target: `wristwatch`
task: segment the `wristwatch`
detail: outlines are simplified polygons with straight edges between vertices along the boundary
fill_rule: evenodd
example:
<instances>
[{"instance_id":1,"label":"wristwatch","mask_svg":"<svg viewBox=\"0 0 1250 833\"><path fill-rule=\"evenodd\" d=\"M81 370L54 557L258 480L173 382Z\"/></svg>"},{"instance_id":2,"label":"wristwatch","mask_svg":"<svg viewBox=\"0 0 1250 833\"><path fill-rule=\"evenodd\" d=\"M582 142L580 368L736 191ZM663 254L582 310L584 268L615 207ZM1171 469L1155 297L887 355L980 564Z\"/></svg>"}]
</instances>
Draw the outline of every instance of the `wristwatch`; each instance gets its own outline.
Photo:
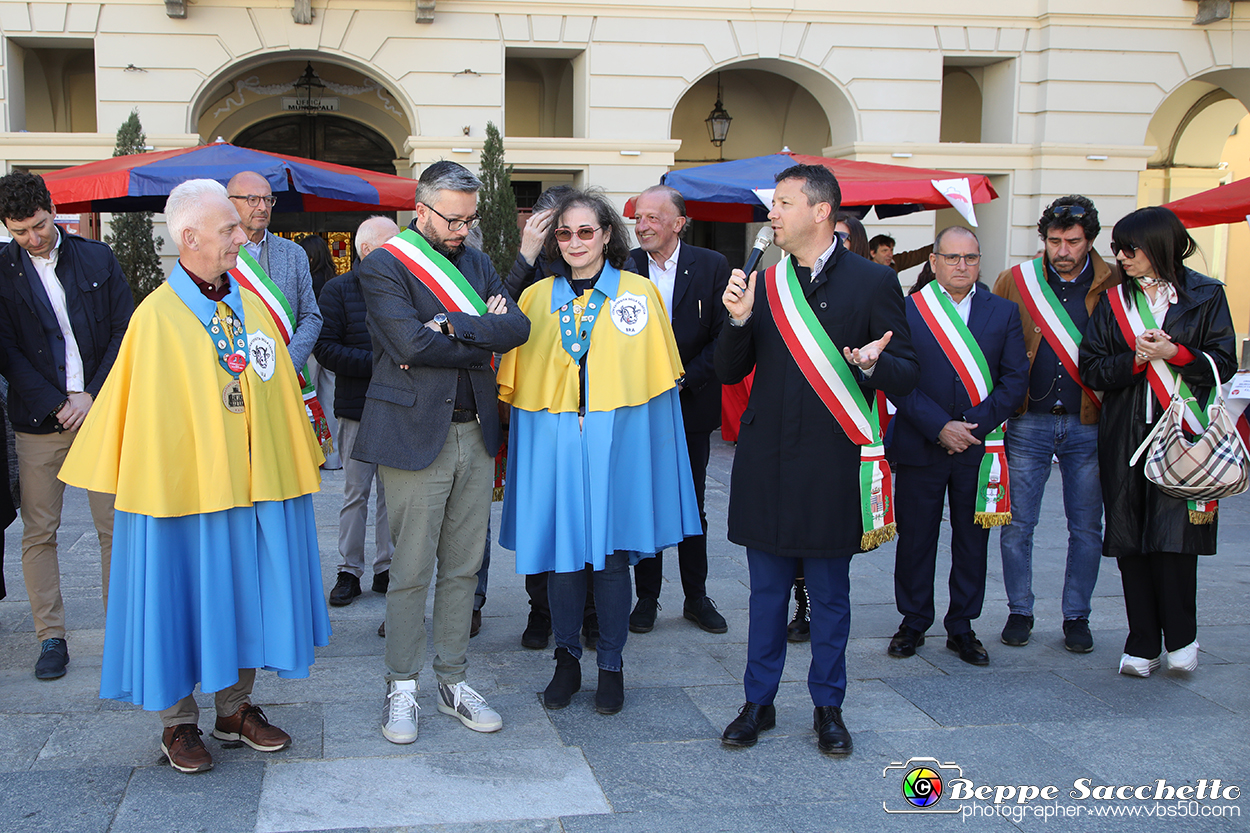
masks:
<instances>
[{"instance_id":1,"label":"wristwatch","mask_svg":"<svg viewBox=\"0 0 1250 833\"><path fill-rule=\"evenodd\" d=\"M438 313L433 318L434 323L439 325L444 335L450 335L450 331L446 314L442 313Z\"/></svg>"}]
</instances>

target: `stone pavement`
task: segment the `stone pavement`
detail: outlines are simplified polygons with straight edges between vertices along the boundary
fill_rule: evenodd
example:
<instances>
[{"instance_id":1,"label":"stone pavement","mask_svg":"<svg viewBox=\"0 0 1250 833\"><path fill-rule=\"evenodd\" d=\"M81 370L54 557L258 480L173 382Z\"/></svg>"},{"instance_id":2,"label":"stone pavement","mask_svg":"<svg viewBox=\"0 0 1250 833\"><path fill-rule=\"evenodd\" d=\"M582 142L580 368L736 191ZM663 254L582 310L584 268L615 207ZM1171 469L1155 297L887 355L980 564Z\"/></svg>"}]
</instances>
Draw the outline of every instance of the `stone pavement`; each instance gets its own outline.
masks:
<instances>
[{"instance_id":1,"label":"stone pavement","mask_svg":"<svg viewBox=\"0 0 1250 833\"><path fill-rule=\"evenodd\" d=\"M422 674L420 737L413 746L392 746L381 737L383 639L376 637L385 599L368 591L348 607L329 609L335 633L306 680L289 681L261 671L254 700L295 738L293 748L273 755L223 747L208 735L213 715L209 696L200 722L217 768L197 777L179 774L162 762L156 717L97 696L103 629L97 552L84 493L69 489L61 542L71 661L66 678L43 683L32 676L37 651L20 572L20 520L5 535L9 597L0 604L0 831L21 831L399 831L733 831L950 830L964 824L990 831L1250 830L1250 796L1197 802L1075 799L1072 784L1196 786L1201 778L1249 789L1250 687L1245 640L1250 619L1250 505L1243 496L1224 502L1218 557L1202 559L1199 574L1200 667L1192 675L1129 679L1115 673L1126 629L1117 570L1104 560L1092 621L1096 649L1083 657L1063 650L1058 602L1065 544L1057 469L1048 489L1036 555L1037 629L1026 648L1007 648L996 638L1007 616L996 537L991 541L987 602L979 629L992 659L984 670L960 663L937 633L913 659L889 659L884 649L898 622L892 595L892 545L853 560L853 612L845 716L856 746L850 759L829 759L816 750L805 680L809 646L791 646L778 705L778 725L752 750L726 750L718 737L741 703L748 593L744 551L724 540L732 446L714 439L708 487L712 595L729 621L728 635L708 635L682 619L675 557L671 557L658 626L650 635L631 635L625 653L626 708L615 717L593 711L593 660L587 687L565 711L547 713L537 699L554 669L550 651L527 651L519 645L528 605L509 553L497 549L482 633L470 645L469 680L503 716L506 727L496 735L475 734L435 709L432 671ZM949 797L918 815L888 815L883 808L906 809L901 786L912 757L936 758ZM1057 787L1057 799L1005 804L1013 816L994 815L992 801L955 801L948 792L959 773L977 785ZM334 585L341 473L328 473L317 503L325 587ZM938 611L945 608L944 579L939 582Z\"/></svg>"}]
</instances>

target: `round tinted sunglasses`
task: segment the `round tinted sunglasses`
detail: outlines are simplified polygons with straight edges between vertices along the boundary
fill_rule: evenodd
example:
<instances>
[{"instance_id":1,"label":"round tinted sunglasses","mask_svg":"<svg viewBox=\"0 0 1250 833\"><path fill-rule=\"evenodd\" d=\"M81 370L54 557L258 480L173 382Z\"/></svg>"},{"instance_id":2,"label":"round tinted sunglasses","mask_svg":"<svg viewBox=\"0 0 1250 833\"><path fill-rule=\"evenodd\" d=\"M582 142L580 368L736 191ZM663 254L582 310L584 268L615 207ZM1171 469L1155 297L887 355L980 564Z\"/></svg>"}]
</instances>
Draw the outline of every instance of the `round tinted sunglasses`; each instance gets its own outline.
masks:
<instances>
[{"instance_id":1,"label":"round tinted sunglasses","mask_svg":"<svg viewBox=\"0 0 1250 833\"><path fill-rule=\"evenodd\" d=\"M594 227L584 226L579 228L575 231L566 227L555 228L554 235L557 241L562 243L570 241L575 233L580 240L587 241L593 239L597 232L603 228L602 226Z\"/></svg>"}]
</instances>

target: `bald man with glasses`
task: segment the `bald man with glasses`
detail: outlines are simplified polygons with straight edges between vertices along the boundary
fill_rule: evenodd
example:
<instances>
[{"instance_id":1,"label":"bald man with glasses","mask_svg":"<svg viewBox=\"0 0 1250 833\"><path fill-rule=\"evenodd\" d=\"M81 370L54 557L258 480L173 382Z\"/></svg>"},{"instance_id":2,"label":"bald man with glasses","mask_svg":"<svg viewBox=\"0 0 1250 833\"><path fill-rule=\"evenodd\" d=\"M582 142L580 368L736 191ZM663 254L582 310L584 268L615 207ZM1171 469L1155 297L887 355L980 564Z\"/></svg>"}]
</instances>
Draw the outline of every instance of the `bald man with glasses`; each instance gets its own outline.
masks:
<instances>
[{"instance_id":1,"label":"bald man with glasses","mask_svg":"<svg viewBox=\"0 0 1250 833\"><path fill-rule=\"evenodd\" d=\"M287 348L296 371L301 371L311 355L320 333L323 319L315 296L307 253L295 242L276 236L268 231L276 199L267 180L258 172L246 171L234 176L227 185L227 192L240 217L241 225L247 237L243 247L272 281L290 306L294 327Z\"/></svg>"}]
</instances>

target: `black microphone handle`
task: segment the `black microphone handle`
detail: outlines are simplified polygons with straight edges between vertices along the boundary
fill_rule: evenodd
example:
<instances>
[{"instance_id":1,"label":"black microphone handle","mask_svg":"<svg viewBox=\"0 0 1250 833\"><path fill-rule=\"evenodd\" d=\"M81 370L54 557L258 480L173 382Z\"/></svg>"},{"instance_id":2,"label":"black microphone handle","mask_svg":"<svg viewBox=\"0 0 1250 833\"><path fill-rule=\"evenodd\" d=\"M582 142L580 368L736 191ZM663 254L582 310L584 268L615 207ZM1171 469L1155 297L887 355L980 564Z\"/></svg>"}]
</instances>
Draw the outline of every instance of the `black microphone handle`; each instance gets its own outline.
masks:
<instances>
[{"instance_id":1,"label":"black microphone handle","mask_svg":"<svg viewBox=\"0 0 1250 833\"><path fill-rule=\"evenodd\" d=\"M752 249L749 255L746 263L743 269L744 273L748 278L764 254L765 249L757 246Z\"/></svg>"}]
</instances>

